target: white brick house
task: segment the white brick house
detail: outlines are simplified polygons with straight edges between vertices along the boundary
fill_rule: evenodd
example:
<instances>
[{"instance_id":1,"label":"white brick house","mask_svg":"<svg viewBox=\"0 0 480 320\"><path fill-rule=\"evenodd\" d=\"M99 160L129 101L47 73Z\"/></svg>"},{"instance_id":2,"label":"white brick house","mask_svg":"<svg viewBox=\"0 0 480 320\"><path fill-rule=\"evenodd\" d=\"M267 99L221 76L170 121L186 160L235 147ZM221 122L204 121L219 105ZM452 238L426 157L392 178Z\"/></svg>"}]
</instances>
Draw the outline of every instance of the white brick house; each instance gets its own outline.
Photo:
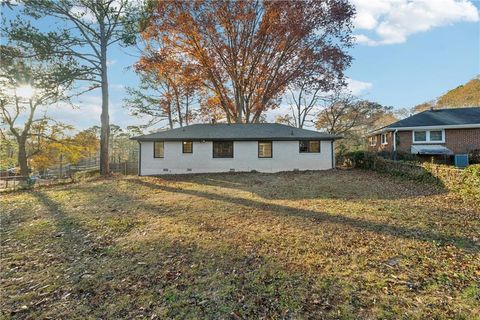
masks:
<instances>
[{"instance_id":1,"label":"white brick house","mask_svg":"<svg viewBox=\"0 0 480 320\"><path fill-rule=\"evenodd\" d=\"M163 131L133 138L139 142L139 175L181 174L190 173L225 172L233 171L238 172L252 171L265 172L274 172L296 170L324 170L333 168L335 163L334 154L334 142L337 136L310 130L301 129L280 124L197 124L175 129Z\"/></svg>"}]
</instances>

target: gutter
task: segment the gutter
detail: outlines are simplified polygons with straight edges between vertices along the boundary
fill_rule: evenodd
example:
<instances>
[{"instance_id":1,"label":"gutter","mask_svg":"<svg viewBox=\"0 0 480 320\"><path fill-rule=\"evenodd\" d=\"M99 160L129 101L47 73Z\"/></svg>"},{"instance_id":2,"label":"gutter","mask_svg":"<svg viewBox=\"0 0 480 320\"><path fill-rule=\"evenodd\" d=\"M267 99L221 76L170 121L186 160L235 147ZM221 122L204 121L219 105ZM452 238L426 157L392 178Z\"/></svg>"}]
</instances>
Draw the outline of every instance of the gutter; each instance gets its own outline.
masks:
<instances>
[{"instance_id":1,"label":"gutter","mask_svg":"<svg viewBox=\"0 0 480 320\"><path fill-rule=\"evenodd\" d=\"M156 141L187 141L185 140L192 141L257 141L261 140L282 141L290 141L309 140L328 141L332 141L344 138L341 136L331 136L329 137L293 137L289 138L267 137L243 138L234 138L236 137L228 138L211 138L207 137L203 138L181 137L182 138L168 138L164 137L146 138L139 137L129 138L132 140L149 142Z\"/></svg>"}]
</instances>

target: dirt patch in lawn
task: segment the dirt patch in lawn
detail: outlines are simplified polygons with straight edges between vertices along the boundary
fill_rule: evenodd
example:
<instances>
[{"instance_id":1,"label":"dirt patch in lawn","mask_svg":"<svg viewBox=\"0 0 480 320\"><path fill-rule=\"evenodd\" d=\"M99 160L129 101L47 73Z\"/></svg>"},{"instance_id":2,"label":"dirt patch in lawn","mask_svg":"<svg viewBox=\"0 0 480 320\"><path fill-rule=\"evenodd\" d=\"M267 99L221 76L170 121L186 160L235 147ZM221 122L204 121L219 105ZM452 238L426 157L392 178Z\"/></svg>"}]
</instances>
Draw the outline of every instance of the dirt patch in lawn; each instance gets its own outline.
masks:
<instances>
[{"instance_id":1,"label":"dirt patch in lawn","mask_svg":"<svg viewBox=\"0 0 480 320\"><path fill-rule=\"evenodd\" d=\"M4 318L131 318L136 317L163 318L313 318L335 319L342 318L470 318L480 317L480 216L478 204L463 200L444 190L386 177L375 173L354 170L350 171L305 172L273 174L212 174L155 178L121 177L2 196L0 201L1 227L1 311Z\"/></svg>"}]
</instances>

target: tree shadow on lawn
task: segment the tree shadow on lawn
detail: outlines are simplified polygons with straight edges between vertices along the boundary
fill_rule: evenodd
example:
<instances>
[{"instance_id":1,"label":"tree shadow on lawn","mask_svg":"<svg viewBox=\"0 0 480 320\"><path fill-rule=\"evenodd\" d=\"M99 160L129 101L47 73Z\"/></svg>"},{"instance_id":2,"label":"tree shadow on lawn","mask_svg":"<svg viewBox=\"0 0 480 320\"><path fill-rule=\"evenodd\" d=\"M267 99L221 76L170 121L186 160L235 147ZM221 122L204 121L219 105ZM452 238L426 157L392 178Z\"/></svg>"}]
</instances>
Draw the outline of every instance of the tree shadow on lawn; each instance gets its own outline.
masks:
<instances>
[{"instance_id":1,"label":"tree shadow on lawn","mask_svg":"<svg viewBox=\"0 0 480 320\"><path fill-rule=\"evenodd\" d=\"M266 203L255 200L238 197L233 197L223 194L222 195L201 191L179 188L148 182L144 180L132 179L131 182L147 188L160 190L173 193L182 193L187 195L194 196L216 201L220 201L242 206L258 209L267 210L277 215L283 215L299 217L310 219L315 223L319 223L326 222L349 226L354 228L406 239L414 239L429 242L446 243L471 252L476 252L480 251L480 247L472 240L468 238L456 236L451 236L427 230L392 225L348 217L340 215L335 215L322 212L291 207L278 204Z\"/></svg>"},{"instance_id":2,"label":"tree shadow on lawn","mask_svg":"<svg viewBox=\"0 0 480 320\"><path fill-rule=\"evenodd\" d=\"M42 191L32 191L31 193L46 210L48 216L53 219L57 231L53 234L43 235L55 239L52 244L48 246L48 262L45 270L35 270L35 272L48 272L53 277L49 280L57 286L60 284L59 288L52 292L47 300L50 305L49 309L45 310L44 294L40 295L32 294L33 303L27 310L23 310L14 316L29 318L32 313L52 317L63 317L60 312L68 312L68 310L81 310L93 306L97 303L92 297L95 288L87 286L94 271L102 266L104 259L105 252L112 244L112 240L101 237L84 227L80 221L62 209L61 205Z\"/></svg>"},{"instance_id":3,"label":"tree shadow on lawn","mask_svg":"<svg viewBox=\"0 0 480 320\"><path fill-rule=\"evenodd\" d=\"M62 271L65 282L47 302L14 314L20 318L33 316L44 317L71 316L128 318L152 315L183 318L193 315L210 318L230 317L234 318L275 317L288 317L298 313L325 315L343 304L349 304L350 295L338 280L325 277L315 280L325 284L319 287L301 274L287 271L273 260L251 253L243 252L224 244L212 242L210 247L201 246L164 235L151 241L142 242L139 247L134 242L125 247L103 252L97 248L98 234L89 231L74 217L62 209L61 205L43 192L31 192L47 210L49 215L54 219L61 234L56 241L60 246L55 258ZM312 292L320 302L312 303ZM40 301L42 297L34 297L33 302ZM67 299L63 297L67 292L71 296ZM321 304L325 300L328 306Z\"/></svg>"},{"instance_id":4,"label":"tree shadow on lawn","mask_svg":"<svg viewBox=\"0 0 480 320\"><path fill-rule=\"evenodd\" d=\"M364 199L393 199L408 198L447 193L446 189L442 187L420 182L416 182L380 174L376 172L363 170L327 170L321 171L284 172L276 173L222 173L202 174L168 175L157 176L160 179L172 182L181 182L202 184L206 185L240 190L253 193L265 199L280 200L325 199L345 199L349 200Z\"/></svg>"}]
</instances>

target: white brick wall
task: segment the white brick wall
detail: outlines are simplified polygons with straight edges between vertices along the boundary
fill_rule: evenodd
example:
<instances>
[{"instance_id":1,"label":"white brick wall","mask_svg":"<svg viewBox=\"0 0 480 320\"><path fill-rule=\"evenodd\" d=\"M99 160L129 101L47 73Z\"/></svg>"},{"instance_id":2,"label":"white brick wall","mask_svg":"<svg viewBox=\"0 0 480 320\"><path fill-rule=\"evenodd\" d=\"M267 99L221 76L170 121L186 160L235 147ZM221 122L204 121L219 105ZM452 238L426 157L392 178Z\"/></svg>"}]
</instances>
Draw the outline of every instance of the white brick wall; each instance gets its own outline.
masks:
<instances>
[{"instance_id":1,"label":"white brick wall","mask_svg":"<svg viewBox=\"0 0 480 320\"><path fill-rule=\"evenodd\" d=\"M174 174L191 173L222 172L227 172L233 169L237 172L255 170L261 172L271 172L288 171L296 169L303 170L323 170L332 168L332 154L331 141L321 141L321 153L299 153L299 141L273 141L273 158L258 158L258 141L234 141L234 158L213 158L213 147L211 141L201 142L193 141L193 154L182 154L182 141L164 141L164 158L153 158L153 142L141 142L141 170L140 175Z\"/></svg>"}]
</instances>

